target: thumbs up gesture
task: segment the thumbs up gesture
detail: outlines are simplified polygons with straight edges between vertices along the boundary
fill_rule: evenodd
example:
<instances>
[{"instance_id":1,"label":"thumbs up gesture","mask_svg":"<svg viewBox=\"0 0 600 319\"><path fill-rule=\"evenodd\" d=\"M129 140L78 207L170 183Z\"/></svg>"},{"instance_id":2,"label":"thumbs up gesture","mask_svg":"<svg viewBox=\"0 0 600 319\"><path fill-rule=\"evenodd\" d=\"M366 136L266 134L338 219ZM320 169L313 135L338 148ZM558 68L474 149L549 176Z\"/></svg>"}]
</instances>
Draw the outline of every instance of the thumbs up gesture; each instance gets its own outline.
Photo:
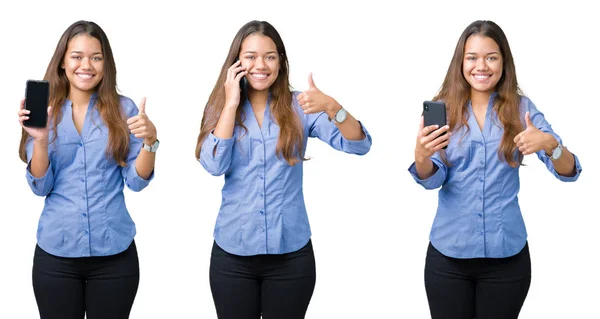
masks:
<instances>
[{"instance_id":1,"label":"thumbs up gesture","mask_svg":"<svg viewBox=\"0 0 600 319\"><path fill-rule=\"evenodd\" d=\"M138 138L144 138L144 143L148 145L152 145L156 141L157 137L157 133L156 129L154 125L149 119L145 111L146 98L143 98L141 103L139 107L139 111L137 115L131 117L127 120L128 128L133 135Z\"/></svg>"},{"instance_id":2,"label":"thumbs up gesture","mask_svg":"<svg viewBox=\"0 0 600 319\"><path fill-rule=\"evenodd\" d=\"M558 143L555 138L551 135L543 132L536 128L532 122L530 116L529 112L526 112L525 117L526 126L525 130L515 136L514 141L519 150L523 155L527 155L535 153L541 150L546 150L546 152L553 149Z\"/></svg>"},{"instance_id":3,"label":"thumbs up gesture","mask_svg":"<svg viewBox=\"0 0 600 319\"><path fill-rule=\"evenodd\" d=\"M309 88L297 96L297 99L305 114L317 113L318 112L327 111L332 108L333 108L336 103L335 100L318 89L315 84L312 77L312 73L310 73L308 79Z\"/></svg>"}]
</instances>

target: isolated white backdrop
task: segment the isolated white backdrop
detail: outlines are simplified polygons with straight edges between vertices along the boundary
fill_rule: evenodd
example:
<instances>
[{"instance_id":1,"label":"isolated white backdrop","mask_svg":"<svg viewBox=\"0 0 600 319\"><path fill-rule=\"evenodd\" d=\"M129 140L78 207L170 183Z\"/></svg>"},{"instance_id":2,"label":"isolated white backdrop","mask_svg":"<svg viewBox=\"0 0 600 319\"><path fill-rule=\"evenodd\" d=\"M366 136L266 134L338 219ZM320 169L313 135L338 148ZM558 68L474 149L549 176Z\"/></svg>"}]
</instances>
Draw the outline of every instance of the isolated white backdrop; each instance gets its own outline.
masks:
<instances>
[{"instance_id":1,"label":"isolated white backdrop","mask_svg":"<svg viewBox=\"0 0 600 319\"><path fill-rule=\"evenodd\" d=\"M16 114L26 80L42 78L60 35L73 22L80 19L96 21L109 36L117 64L119 90L137 102L147 96L147 113L157 127L161 146L158 152L155 180L141 193L126 192L127 204L138 230L137 241L142 279L130 318L216 318L208 278L212 232L219 206L223 177L211 177L194 159L194 150L204 103L213 87L233 36L250 19L268 20L279 30L288 51L292 85L299 90L307 89L307 73L313 72L316 85L341 103L368 128L374 140L371 152L361 157L336 152L320 141L311 139L306 153L314 158L305 164L304 186L317 264L317 284L306 318L429 318L423 279L424 258L437 201L437 191L425 191L414 182L406 170L411 163L422 100L430 99L441 85L459 35L469 23L480 18L494 20L505 30L512 48L521 87L545 115L566 144L581 160L584 172L576 183L559 183L534 156L526 157L527 166L521 169L520 201L529 234L533 272L532 284L520 318L590 318L598 315L598 206L598 132L598 30L595 11L585 2L569 1L568 5L528 4L523 2L417 1L406 4L383 1L348 3L323 1L279 2L230 1L203 3L171 0L155 4L125 1L111 2L33 1L3 2L0 12L0 128L2 136L0 215L0 318L37 318L38 313L31 285L31 270L37 224L44 200L30 192L24 177L25 167L17 155L20 132Z\"/></svg>"}]
</instances>

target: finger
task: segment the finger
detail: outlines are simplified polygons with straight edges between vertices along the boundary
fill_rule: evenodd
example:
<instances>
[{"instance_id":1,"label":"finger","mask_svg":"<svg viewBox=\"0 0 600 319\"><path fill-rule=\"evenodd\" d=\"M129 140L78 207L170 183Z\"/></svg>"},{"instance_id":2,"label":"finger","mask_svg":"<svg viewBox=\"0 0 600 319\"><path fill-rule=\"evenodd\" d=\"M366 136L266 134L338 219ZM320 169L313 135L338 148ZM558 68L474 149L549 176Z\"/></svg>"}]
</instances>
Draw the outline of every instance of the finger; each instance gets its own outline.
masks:
<instances>
[{"instance_id":1,"label":"finger","mask_svg":"<svg viewBox=\"0 0 600 319\"><path fill-rule=\"evenodd\" d=\"M300 102L302 101L304 97L304 93L300 93L297 97L297 101Z\"/></svg>"},{"instance_id":2,"label":"finger","mask_svg":"<svg viewBox=\"0 0 600 319\"><path fill-rule=\"evenodd\" d=\"M25 98L21 99L20 105L20 109L25 109L25 99L23 99Z\"/></svg>"},{"instance_id":3,"label":"finger","mask_svg":"<svg viewBox=\"0 0 600 319\"><path fill-rule=\"evenodd\" d=\"M147 133L147 126L141 126L141 127L130 130L131 133L136 134Z\"/></svg>"},{"instance_id":4,"label":"finger","mask_svg":"<svg viewBox=\"0 0 600 319\"><path fill-rule=\"evenodd\" d=\"M438 125L432 125L434 126L429 126L424 129L426 136L432 140L433 140L445 132L449 131L449 126L447 125L440 127L442 128L438 128L437 129Z\"/></svg>"},{"instance_id":5,"label":"finger","mask_svg":"<svg viewBox=\"0 0 600 319\"><path fill-rule=\"evenodd\" d=\"M141 133L135 134L133 135L137 138L144 138L148 136L148 134L144 132L145 133Z\"/></svg>"},{"instance_id":6,"label":"finger","mask_svg":"<svg viewBox=\"0 0 600 319\"><path fill-rule=\"evenodd\" d=\"M315 84L312 76L312 72L310 73L309 74L308 80L309 84L309 88L313 89L312 88L316 89L317 88Z\"/></svg>"},{"instance_id":7,"label":"finger","mask_svg":"<svg viewBox=\"0 0 600 319\"><path fill-rule=\"evenodd\" d=\"M20 109L18 112L18 114L19 116L23 116L29 114L30 114L30 110L25 109Z\"/></svg>"},{"instance_id":8,"label":"finger","mask_svg":"<svg viewBox=\"0 0 600 319\"><path fill-rule=\"evenodd\" d=\"M527 111L525 115L525 119L527 127L527 128L534 127L534 126L530 118L530 113Z\"/></svg>"},{"instance_id":9,"label":"finger","mask_svg":"<svg viewBox=\"0 0 600 319\"><path fill-rule=\"evenodd\" d=\"M50 118L52 116L53 112L53 108L52 106L48 106L47 111L48 118Z\"/></svg>"},{"instance_id":10,"label":"finger","mask_svg":"<svg viewBox=\"0 0 600 319\"><path fill-rule=\"evenodd\" d=\"M246 71L241 71L243 72L239 72L235 78L236 82L238 83L240 82L242 77L246 75L247 75L248 72Z\"/></svg>"},{"instance_id":11,"label":"finger","mask_svg":"<svg viewBox=\"0 0 600 319\"><path fill-rule=\"evenodd\" d=\"M146 101L146 97L142 98L142 100L140 104L138 115L141 114L145 114L145 107Z\"/></svg>"},{"instance_id":12,"label":"finger","mask_svg":"<svg viewBox=\"0 0 600 319\"><path fill-rule=\"evenodd\" d=\"M436 138L430 142L426 144L426 147L429 149L433 149L439 145L447 141L449 141L450 134L445 134Z\"/></svg>"},{"instance_id":13,"label":"finger","mask_svg":"<svg viewBox=\"0 0 600 319\"><path fill-rule=\"evenodd\" d=\"M435 147L433 149L434 151L438 151L444 148L444 147L449 145L450 140L446 140L446 141L439 144Z\"/></svg>"},{"instance_id":14,"label":"finger","mask_svg":"<svg viewBox=\"0 0 600 319\"><path fill-rule=\"evenodd\" d=\"M140 119L140 116L138 115L134 115L136 116L133 116L128 119L127 119L126 123L129 125L133 124L134 123Z\"/></svg>"},{"instance_id":15,"label":"finger","mask_svg":"<svg viewBox=\"0 0 600 319\"><path fill-rule=\"evenodd\" d=\"M20 118L19 116L19 121L22 125L24 123L22 122L29 119L29 117L27 116L21 116Z\"/></svg>"},{"instance_id":16,"label":"finger","mask_svg":"<svg viewBox=\"0 0 600 319\"><path fill-rule=\"evenodd\" d=\"M134 129L147 125L147 122L144 120L138 120L140 121L136 121L128 125L128 126L130 129Z\"/></svg>"}]
</instances>

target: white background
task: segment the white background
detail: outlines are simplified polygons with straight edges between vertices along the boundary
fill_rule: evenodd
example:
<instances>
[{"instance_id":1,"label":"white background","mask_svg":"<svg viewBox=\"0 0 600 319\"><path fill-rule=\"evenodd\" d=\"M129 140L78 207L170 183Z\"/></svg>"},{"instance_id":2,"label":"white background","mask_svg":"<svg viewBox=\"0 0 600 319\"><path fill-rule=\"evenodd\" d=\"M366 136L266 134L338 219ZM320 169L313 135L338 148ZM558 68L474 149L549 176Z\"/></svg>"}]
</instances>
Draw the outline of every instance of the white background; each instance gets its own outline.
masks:
<instances>
[{"instance_id":1,"label":"white background","mask_svg":"<svg viewBox=\"0 0 600 319\"><path fill-rule=\"evenodd\" d=\"M496 21L506 33L514 55L520 86L541 110L572 152L579 156L584 170L577 183L562 183L555 179L534 155L527 158L521 173L520 203L528 229L533 271L532 284L520 318L589 318L598 316L599 285L598 264L598 157L599 82L597 11L582 1L568 1L568 5L475 1L412 1L408 4L367 1L362 4L299 1L295 5L272 1L215 1L205 4L171 0L159 5L126 1L38 1L3 2L0 9L0 127L3 147L0 169L0 318L38 318L31 282L31 271L37 225L44 201L29 190L25 178L25 166L18 158L20 131L16 113L27 79L41 79L61 34L73 22L80 19L96 21L107 33L116 59L119 89L137 103L147 95L147 113L157 126L161 142L154 181L141 193L126 192L128 207L137 226L141 279L131 318L216 318L208 278L212 233L220 202L223 177L212 177L195 161L194 150L203 108L236 32L247 20L269 20L281 34L287 48L291 69L291 83L298 91L308 88L307 73L313 72L316 85L337 100L366 125L373 138L372 150L362 157L337 152L317 140L310 140L307 152L313 159L305 164L304 190L312 228L317 267L317 283L306 318L430 318L422 276L426 249L437 202L437 191L426 191L415 183L406 170L411 163L422 101L433 97L442 83L459 36L467 25L478 18Z\"/></svg>"}]
</instances>

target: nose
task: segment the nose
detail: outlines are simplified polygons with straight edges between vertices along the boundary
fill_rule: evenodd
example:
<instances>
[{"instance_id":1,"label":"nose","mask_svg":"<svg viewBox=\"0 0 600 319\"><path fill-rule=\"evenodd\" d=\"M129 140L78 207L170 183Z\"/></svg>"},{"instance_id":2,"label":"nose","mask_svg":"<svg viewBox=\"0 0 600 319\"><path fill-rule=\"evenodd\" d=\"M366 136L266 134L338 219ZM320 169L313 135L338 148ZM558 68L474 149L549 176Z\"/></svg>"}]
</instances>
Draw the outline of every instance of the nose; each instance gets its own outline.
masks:
<instances>
[{"instance_id":1,"label":"nose","mask_svg":"<svg viewBox=\"0 0 600 319\"><path fill-rule=\"evenodd\" d=\"M476 67L478 71L486 71L488 68L485 57L477 59L477 62Z\"/></svg>"},{"instance_id":2,"label":"nose","mask_svg":"<svg viewBox=\"0 0 600 319\"><path fill-rule=\"evenodd\" d=\"M264 59L261 57L260 57L255 60L255 67L258 69L262 69L264 68L266 64L264 63Z\"/></svg>"},{"instance_id":3,"label":"nose","mask_svg":"<svg viewBox=\"0 0 600 319\"><path fill-rule=\"evenodd\" d=\"M83 58L81 61L81 68L84 69L90 69L91 67L91 63L89 58Z\"/></svg>"}]
</instances>

